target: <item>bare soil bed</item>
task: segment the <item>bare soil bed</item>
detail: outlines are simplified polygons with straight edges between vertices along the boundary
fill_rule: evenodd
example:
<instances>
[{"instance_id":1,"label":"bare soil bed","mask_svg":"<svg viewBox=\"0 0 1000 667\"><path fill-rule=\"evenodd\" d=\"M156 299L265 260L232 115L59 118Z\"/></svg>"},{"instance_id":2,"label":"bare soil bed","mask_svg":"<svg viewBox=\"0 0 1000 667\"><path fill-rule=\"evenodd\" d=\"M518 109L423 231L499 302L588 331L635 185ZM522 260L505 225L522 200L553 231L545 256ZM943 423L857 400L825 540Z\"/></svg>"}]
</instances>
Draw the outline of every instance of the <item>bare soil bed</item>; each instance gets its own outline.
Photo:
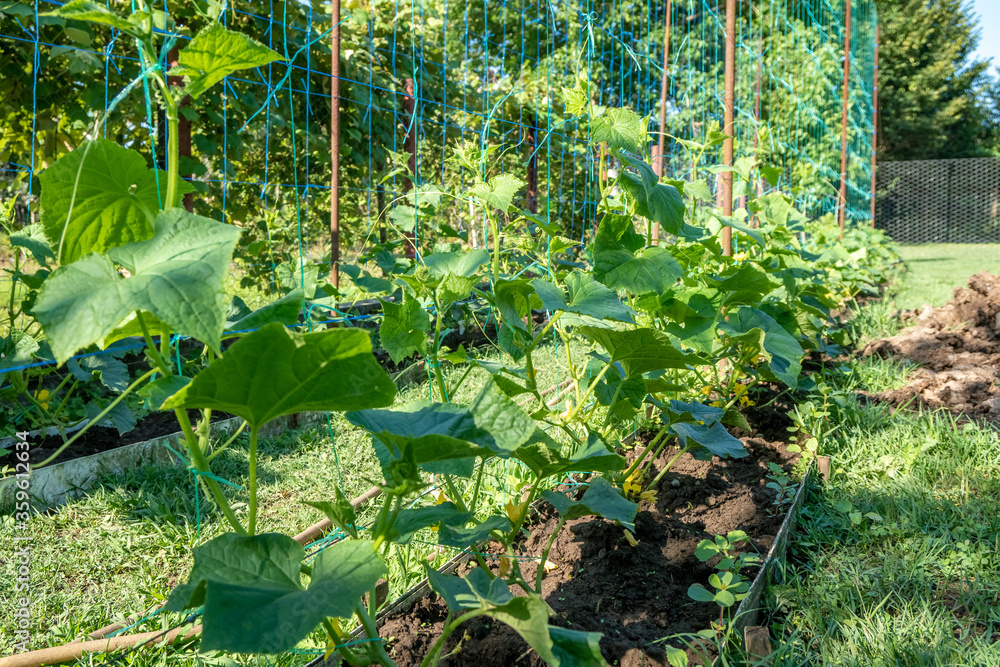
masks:
<instances>
[{"instance_id":1,"label":"bare soil bed","mask_svg":"<svg viewBox=\"0 0 1000 667\"><path fill-rule=\"evenodd\" d=\"M609 663L624 666L667 665L663 648L654 642L678 633L692 633L708 628L720 613L716 605L693 602L686 594L691 583L706 584L715 560L703 564L693 555L699 541L734 530L744 530L752 539L750 550L765 555L779 531L784 514L774 509L775 492L766 487L767 462L775 462L790 471L798 457L783 444L758 437L743 437L750 456L740 459L699 461L686 453L660 481L655 502L641 502L635 522L637 545L633 548L625 539L622 528L607 520L589 517L568 521L549 554L549 560L558 566L543 579L543 595L556 614L549 621L571 629L603 633L601 649ZM539 666L545 664L511 628L481 617L471 621L451 636L445 655L461 640L460 651L442 661L441 665L486 667ZM400 667L417 666L442 630L448 608L434 593L418 602L411 611L388 618L380 634L391 639L387 648ZM528 581L534 581L538 558L559 517L549 505L543 505L521 548L521 568ZM656 462L657 469L671 459L676 450L665 452Z\"/></svg>"},{"instance_id":2,"label":"bare soil bed","mask_svg":"<svg viewBox=\"0 0 1000 667\"><path fill-rule=\"evenodd\" d=\"M1000 387L996 381L1000 370L1000 278L987 273L980 273L969 279L967 288L956 288L952 302L938 309L926 307L920 311L904 313L904 318L915 320L914 324L892 337L872 341L862 350L862 354L908 359L921 365L905 387L877 394L875 398L896 406L924 407L932 409L944 408L958 414L994 420L1000 419Z\"/></svg>"}]
</instances>

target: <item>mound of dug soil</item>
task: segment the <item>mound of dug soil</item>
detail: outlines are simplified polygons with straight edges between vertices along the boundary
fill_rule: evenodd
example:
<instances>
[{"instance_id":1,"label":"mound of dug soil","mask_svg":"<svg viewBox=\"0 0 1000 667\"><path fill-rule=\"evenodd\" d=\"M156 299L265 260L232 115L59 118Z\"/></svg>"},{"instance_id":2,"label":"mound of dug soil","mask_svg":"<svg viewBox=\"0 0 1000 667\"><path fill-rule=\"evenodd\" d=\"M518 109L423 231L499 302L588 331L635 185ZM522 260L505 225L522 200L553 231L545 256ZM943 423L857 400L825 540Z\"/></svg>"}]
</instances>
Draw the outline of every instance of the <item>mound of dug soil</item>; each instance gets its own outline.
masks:
<instances>
[{"instance_id":1,"label":"mound of dug soil","mask_svg":"<svg viewBox=\"0 0 1000 667\"><path fill-rule=\"evenodd\" d=\"M862 354L909 359L922 365L904 388L880 393L876 398L895 405L908 404L912 407L945 408L957 413L1000 419L1000 387L997 380L1000 369L1000 278L987 273L981 273L969 278L968 288L956 288L952 302L938 309L926 307L916 315L916 323L896 336L872 341L863 349Z\"/></svg>"}]
</instances>

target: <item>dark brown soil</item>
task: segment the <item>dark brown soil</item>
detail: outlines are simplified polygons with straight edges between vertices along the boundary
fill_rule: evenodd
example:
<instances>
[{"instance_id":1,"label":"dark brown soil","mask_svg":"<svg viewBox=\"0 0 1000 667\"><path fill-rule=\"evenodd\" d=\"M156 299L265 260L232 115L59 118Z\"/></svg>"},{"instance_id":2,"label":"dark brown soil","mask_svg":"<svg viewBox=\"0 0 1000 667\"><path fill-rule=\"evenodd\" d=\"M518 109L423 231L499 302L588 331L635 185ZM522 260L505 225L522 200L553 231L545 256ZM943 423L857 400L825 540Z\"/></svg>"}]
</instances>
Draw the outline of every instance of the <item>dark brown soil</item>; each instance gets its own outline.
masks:
<instances>
[{"instance_id":1,"label":"dark brown soil","mask_svg":"<svg viewBox=\"0 0 1000 667\"><path fill-rule=\"evenodd\" d=\"M997 384L997 377L1000 372L1000 278L987 273L981 273L969 278L968 288L956 288L953 301L937 310L927 307L912 316L916 323L893 337L871 341L861 354L910 359L922 366L904 388L880 393L876 398L894 405L907 405L911 407L946 408L957 414L1000 419L1000 388Z\"/></svg>"},{"instance_id":2,"label":"dark brown soil","mask_svg":"<svg viewBox=\"0 0 1000 667\"><path fill-rule=\"evenodd\" d=\"M699 461L685 454L660 481L655 502L642 502L635 522L637 545L630 547L621 528L606 520L589 517L568 521L549 554L549 560L558 566L543 579L543 595L555 613L549 622L572 629L602 633L601 650L611 665L666 665L664 651L654 642L678 633L693 633L707 628L719 618L717 605L693 602L686 593L692 583L706 584L713 569L693 556L700 540L739 529L748 533L754 542L751 548L764 556L775 538L783 517L773 510L774 491L766 488L767 462L776 462L789 471L798 457L781 444L753 437L743 439L751 455L743 459ZM461 651L443 661L442 665L487 667L538 666L545 664L510 627L487 619L474 619L451 637L446 653L461 639ZM412 611L389 618L380 633L389 639L389 651L400 667L417 666L442 630L447 610L443 602L433 595L420 601ZM525 557L539 557L559 518L550 506L544 505L521 548ZM533 582L538 564L526 559L520 563L527 580ZM662 467L677 451L664 453L655 463Z\"/></svg>"},{"instance_id":3,"label":"dark brown soil","mask_svg":"<svg viewBox=\"0 0 1000 667\"><path fill-rule=\"evenodd\" d=\"M97 426L91 428L54 460L50 465L68 460L80 458L135 443L179 432L180 430L175 414L171 412L154 412L141 419L133 430L121 435L115 429ZM63 441L56 435L31 441L30 456L30 463L37 464L42 462L61 446ZM0 459L0 466L6 465L15 466L14 452ZM228 419L233 416L223 412L213 411L212 422ZM188 410L189 416L193 424L201 418L200 411Z\"/></svg>"}]
</instances>

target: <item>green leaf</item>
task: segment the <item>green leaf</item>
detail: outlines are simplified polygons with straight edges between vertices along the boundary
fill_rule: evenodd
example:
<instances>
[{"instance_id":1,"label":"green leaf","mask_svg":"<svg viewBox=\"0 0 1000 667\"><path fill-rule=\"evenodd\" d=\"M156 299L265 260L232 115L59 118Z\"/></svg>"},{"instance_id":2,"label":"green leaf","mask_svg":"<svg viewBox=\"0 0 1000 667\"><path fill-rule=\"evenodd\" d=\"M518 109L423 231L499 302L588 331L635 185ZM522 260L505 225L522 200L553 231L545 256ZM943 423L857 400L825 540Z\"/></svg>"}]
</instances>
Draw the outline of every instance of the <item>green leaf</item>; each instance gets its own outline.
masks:
<instances>
[{"instance_id":1,"label":"green leaf","mask_svg":"<svg viewBox=\"0 0 1000 667\"><path fill-rule=\"evenodd\" d=\"M740 220L734 217L729 217L718 215L714 217L722 226L732 228L744 234L754 241L757 245L764 246L766 243L763 233L758 229L752 228Z\"/></svg>"},{"instance_id":2,"label":"green leaf","mask_svg":"<svg viewBox=\"0 0 1000 667\"><path fill-rule=\"evenodd\" d=\"M431 589L445 601L450 611L457 612L467 609L490 608L501 606L509 602L513 597L503 579L498 577L493 579L483 570L477 567L470 570L465 577L444 574L428 565L424 565Z\"/></svg>"},{"instance_id":3,"label":"green leaf","mask_svg":"<svg viewBox=\"0 0 1000 667\"><path fill-rule=\"evenodd\" d=\"M471 512L462 511L453 503L449 501L437 505L401 510L387 537L401 544L407 544L416 531L439 524L460 528L465 526L474 516Z\"/></svg>"},{"instance_id":4,"label":"green leaf","mask_svg":"<svg viewBox=\"0 0 1000 667\"><path fill-rule=\"evenodd\" d=\"M606 215L599 227L592 247L594 256L593 277L611 289L627 289L637 295L654 292L659 294L665 291L686 273L668 249L658 247L644 248L645 240L635 232L634 225L629 216Z\"/></svg>"},{"instance_id":5,"label":"green leaf","mask_svg":"<svg viewBox=\"0 0 1000 667\"><path fill-rule=\"evenodd\" d=\"M3 344L2 354L0 354L0 371L29 364L34 360L34 353L39 350L39 344L33 337L21 331L13 330Z\"/></svg>"},{"instance_id":6,"label":"green leaf","mask_svg":"<svg viewBox=\"0 0 1000 667\"><path fill-rule=\"evenodd\" d=\"M626 165L636 169L639 178L647 197L652 193L659 179L652 167L644 161L633 157L621 151L614 151L615 156Z\"/></svg>"},{"instance_id":7,"label":"green leaf","mask_svg":"<svg viewBox=\"0 0 1000 667\"><path fill-rule=\"evenodd\" d=\"M84 143L42 172L39 177L42 185L41 204L41 224L60 264L67 264L91 252L103 252L117 246L148 239L153 235L155 218L166 190L166 172L147 168L145 159L139 153L102 138ZM185 184L184 192L191 191Z\"/></svg>"},{"instance_id":8,"label":"green leaf","mask_svg":"<svg viewBox=\"0 0 1000 667\"><path fill-rule=\"evenodd\" d=\"M675 187L662 183L658 183L647 193L644 183L640 177L627 172L623 172L619 181L625 190L635 202L635 211L638 215L660 224L661 228L668 233L676 235L680 233L684 224L685 205L679 192Z\"/></svg>"},{"instance_id":9,"label":"green leaf","mask_svg":"<svg viewBox=\"0 0 1000 667\"><path fill-rule=\"evenodd\" d=\"M689 661L686 652L682 649L671 646L668 644L661 644L666 654L667 660L671 667L688 667ZM713 639L714 637L714 629L713 632Z\"/></svg>"},{"instance_id":10,"label":"green leaf","mask_svg":"<svg viewBox=\"0 0 1000 667\"><path fill-rule=\"evenodd\" d=\"M185 94L195 100L216 83L230 74L239 70L262 66L272 62L286 60L283 56L245 35L227 30L221 23L215 22L204 28L179 52L178 67L171 70L168 74L176 76L188 76L189 80L184 89Z\"/></svg>"},{"instance_id":11,"label":"green leaf","mask_svg":"<svg viewBox=\"0 0 1000 667\"><path fill-rule=\"evenodd\" d=\"M176 376L162 377L144 386L137 391L138 395L148 399L151 407L156 410L162 409L162 404L169 398L185 387L191 381L190 377Z\"/></svg>"},{"instance_id":12,"label":"green leaf","mask_svg":"<svg viewBox=\"0 0 1000 667\"><path fill-rule=\"evenodd\" d=\"M554 642L549 633L548 618L551 612L549 605L537 594L531 593L523 597L514 597L504 605L496 607L486 612L486 614L510 626L538 653L539 657L549 665L560 665L553 653ZM564 667L568 667L573 663L569 663Z\"/></svg>"},{"instance_id":13,"label":"green leaf","mask_svg":"<svg viewBox=\"0 0 1000 667\"><path fill-rule=\"evenodd\" d=\"M304 301L302 289L295 289L284 296L244 316L233 322L225 322L225 328L227 332L245 332L255 330L273 322L277 322L287 326L298 324Z\"/></svg>"},{"instance_id":14,"label":"green leaf","mask_svg":"<svg viewBox=\"0 0 1000 667\"><path fill-rule=\"evenodd\" d=\"M541 496L555 508L563 519L570 520L584 516L594 515L616 522L630 530L635 530L634 521L638 506L622 497L619 491L603 477L597 477L590 480L590 485L580 501L574 501L564 493L551 491L544 491Z\"/></svg>"},{"instance_id":15,"label":"green leaf","mask_svg":"<svg viewBox=\"0 0 1000 667\"><path fill-rule=\"evenodd\" d=\"M32 256L39 265L45 266L49 259L54 259L54 254L50 245L47 240L44 230L41 224L36 223L26 226L20 230L9 235L9 239L12 246L25 248Z\"/></svg>"},{"instance_id":16,"label":"green leaf","mask_svg":"<svg viewBox=\"0 0 1000 667\"><path fill-rule=\"evenodd\" d=\"M775 377L793 389L797 386L801 368L801 361L804 355L800 344L770 316L754 308L744 306L729 315L728 320L719 324L719 329L734 335L745 334L756 328L764 332L763 346L768 358L768 368Z\"/></svg>"},{"instance_id":17,"label":"green leaf","mask_svg":"<svg viewBox=\"0 0 1000 667\"><path fill-rule=\"evenodd\" d=\"M491 532L495 530L503 532L509 531L511 526L509 519L503 516L493 515L476 525L466 528L466 527L442 524L438 532L439 544L458 549L464 549L470 546L475 545L489 538Z\"/></svg>"},{"instance_id":18,"label":"green leaf","mask_svg":"<svg viewBox=\"0 0 1000 667\"><path fill-rule=\"evenodd\" d=\"M703 602L715 602L715 594L711 592L701 585L699 584L692 584L689 588L687 593L690 598L696 601Z\"/></svg>"},{"instance_id":19,"label":"green leaf","mask_svg":"<svg viewBox=\"0 0 1000 667\"><path fill-rule=\"evenodd\" d=\"M632 110L625 108L613 108L590 121L591 143L607 143L610 148L622 149L638 154L648 142L647 126L646 121Z\"/></svg>"},{"instance_id":20,"label":"green leaf","mask_svg":"<svg viewBox=\"0 0 1000 667\"><path fill-rule=\"evenodd\" d=\"M85 357L79 360L71 359L66 366L78 381L88 382L95 378L100 382L117 393L124 391L129 386L129 374L127 366L121 361L108 354Z\"/></svg>"},{"instance_id":21,"label":"green leaf","mask_svg":"<svg viewBox=\"0 0 1000 667\"><path fill-rule=\"evenodd\" d=\"M601 345L609 354L612 362L620 362L625 370L627 378L635 377L647 372L675 368L682 369L699 362L699 357L679 351L672 343L667 335L655 329L649 328L639 328L625 331L586 326L580 326L575 330L588 339Z\"/></svg>"},{"instance_id":22,"label":"green leaf","mask_svg":"<svg viewBox=\"0 0 1000 667\"><path fill-rule=\"evenodd\" d=\"M740 458L749 455L742 442L731 435L722 424L718 422L709 426L705 426L697 424L681 423L673 424L670 428L677 436L682 445L686 447L693 443L705 448L713 455L723 458Z\"/></svg>"},{"instance_id":23,"label":"green leaf","mask_svg":"<svg viewBox=\"0 0 1000 667\"><path fill-rule=\"evenodd\" d=\"M720 607L727 608L735 604L736 600L733 594L727 590L719 590L714 596L714 600Z\"/></svg>"},{"instance_id":24,"label":"green leaf","mask_svg":"<svg viewBox=\"0 0 1000 667\"><path fill-rule=\"evenodd\" d=\"M56 9L42 15L47 16L57 16L62 18L106 25L141 39L143 35L137 26L113 12L105 6L86 0L72 0Z\"/></svg>"},{"instance_id":25,"label":"green leaf","mask_svg":"<svg viewBox=\"0 0 1000 667\"><path fill-rule=\"evenodd\" d=\"M550 637L553 642L553 653L557 660L560 667L609 667L601 652L600 645L601 634L572 630L550 625L549 629Z\"/></svg>"},{"instance_id":26,"label":"green leaf","mask_svg":"<svg viewBox=\"0 0 1000 667\"><path fill-rule=\"evenodd\" d=\"M610 472L624 469L627 464L625 458L611 451L599 436L591 434L586 444L581 446L561 445L538 428L529 441L515 452L514 457L521 461L539 478L545 478L571 471L594 472Z\"/></svg>"},{"instance_id":27,"label":"green leaf","mask_svg":"<svg viewBox=\"0 0 1000 667\"><path fill-rule=\"evenodd\" d=\"M506 212L512 206L513 198L521 188L525 186L525 182L509 174L500 174L491 178L488 183L478 183L469 189L469 194L479 198L487 205Z\"/></svg>"},{"instance_id":28,"label":"green leaf","mask_svg":"<svg viewBox=\"0 0 1000 667\"><path fill-rule=\"evenodd\" d=\"M709 560L720 553L720 546L715 541L704 539L696 546L695 555L701 562L705 562Z\"/></svg>"},{"instance_id":29,"label":"green leaf","mask_svg":"<svg viewBox=\"0 0 1000 667\"><path fill-rule=\"evenodd\" d=\"M563 87L562 89L566 113L572 116L580 116L588 113L589 99L589 83L582 79L578 79L576 85L572 89Z\"/></svg>"},{"instance_id":30,"label":"green leaf","mask_svg":"<svg viewBox=\"0 0 1000 667\"><path fill-rule=\"evenodd\" d=\"M783 172L783 169L779 167L769 167L763 166L759 168L761 174L772 187L777 187L778 183Z\"/></svg>"},{"instance_id":31,"label":"green leaf","mask_svg":"<svg viewBox=\"0 0 1000 667\"><path fill-rule=\"evenodd\" d=\"M489 253L482 249L473 249L467 252L457 253L459 252L435 253L422 258L431 276L437 278L443 278L448 275L452 275L464 277L474 277L478 272L479 268L489 260Z\"/></svg>"},{"instance_id":32,"label":"green leaf","mask_svg":"<svg viewBox=\"0 0 1000 667\"><path fill-rule=\"evenodd\" d=\"M431 404L417 403L394 410L364 410L345 414L347 420L384 440L396 440L385 437L391 435L407 439L420 440L421 445L430 448L433 443L443 443L449 440L467 443L484 448L483 454L499 454L505 457L529 440L534 428L534 422L492 382L488 382L467 409L453 404L437 403ZM416 451L416 463L437 459L425 458L418 447Z\"/></svg>"},{"instance_id":33,"label":"green leaf","mask_svg":"<svg viewBox=\"0 0 1000 667\"><path fill-rule=\"evenodd\" d=\"M33 314L42 326L57 360L62 364L79 349L89 346L110 333L136 311L148 311L175 330L190 336L219 351L225 308L222 286L233 250L240 236L239 229L176 208L160 213L154 221L154 233L151 239L111 249L107 255L93 254L55 270L40 290ZM128 278L121 278L112 261L126 268L132 275Z\"/></svg>"},{"instance_id":34,"label":"green leaf","mask_svg":"<svg viewBox=\"0 0 1000 667\"><path fill-rule=\"evenodd\" d=\"M274 268L276 276L281 287L288 290L299 290L303 292L305 298L310 299L314 298L319 280L319 266L309 262L303 263L297 262L293 265L289 262L283 262Z\"/></svg>"},{"instance_id":35,"label":"green leaf","mask_svg":"<svg viewBox=\"0 0 1000 667\"><path fill-rule=\"evenodd\" d=\"M568 289L568 297L556 284L539 278L531 281L546 310L553 311L561 311L586 315L600 319L607 319L629 323L633 322L634 311L620 301L615 293L595 280L588 272L575 271L566 276L566 285Z\"/></svg>"},{"instance_id":36,"label":"green leaf","mask_svg":"<svg viewBox=\"0 0 1000 667\"><path fill-rule=\"evenodd\" d=\"M278 323L272 323L234 343L222 358L215 361L196 376L190 384L164 403L164 409L185 408L212 408L238 415L255 429L282 415L310 411L354 410L391 404L396 392L395 385L372 355L369 335L365 330L340 328L303 334L291 332Z\"/></svg>"},{"instance_id":37,"label":"green leaf","mask_svg":"<svg viewBox=\"0 0 1000 667\"><path fill-rule=\"evenodd\" d=\"M305 501L305 504L320 510L332 523L345 533L356 539L358 538L358 531L356 526L357 518L354 508L338 485L333 485L335 496L334 501Z\"/></svg>"},{"instance_id":38,"label":"green leaf","mask_svg":"<svg viewBox=\"0 0 1000 667\"><path fill-rule=\"evenodd\" d=\"M668 423L691 423L702 422L709 425L722 420L725 413L723 409L696 402L688 403L671 399L668 404L662 406L665 414L669 417Z\"/></svg>"},{"instance_id":39,"label":"green leaf","mask_svg":"<svg viewBox=\"0 0 1000 667\"><path fill-rule=\"evenodd\" d=\"M709 285L723 293L723 298L725 305L735 305L743 303L756 304L760 302L762 296L768 294L780 286L779 282L773 281L766 271L756 264L751 262L743 262L737 266L726 270L722 275L709 278Z\"/></svg>"},{"instance_id":40,"label":"green leaf","mask_svg":"<svg viewBox=\"0 0 1000 667\"><path fill-rule=\"evenodd\" d=\"M223 650L231 652L275 654L291 648L301 641L326 617L349 617L359 603L361 595L372 588L388 571L370 541L342 541L325 548L313 563L309 588L303 589L299 572L305 553L303 547L287 536L272 534L241 536L230 532L194 549L195 564L188 582L176 588L164 609L177 611L204 604L202 646L203 650Z\"/></svg>"},{"instance_id":41,"label":"green leaf","mask_svg":"<svg viewBox=\"0 0 1000 667\"><path fill-rule=\"evenodd\" d=\"M393 361L397 363L415 353L426 354L427 338L430 331L430 316L421 306L416 298L404 291L402 297L402 303L398 304L380 299L383 309L383 318L379 333L382 348L389 354Z\"/></svg>"}]
</instances>

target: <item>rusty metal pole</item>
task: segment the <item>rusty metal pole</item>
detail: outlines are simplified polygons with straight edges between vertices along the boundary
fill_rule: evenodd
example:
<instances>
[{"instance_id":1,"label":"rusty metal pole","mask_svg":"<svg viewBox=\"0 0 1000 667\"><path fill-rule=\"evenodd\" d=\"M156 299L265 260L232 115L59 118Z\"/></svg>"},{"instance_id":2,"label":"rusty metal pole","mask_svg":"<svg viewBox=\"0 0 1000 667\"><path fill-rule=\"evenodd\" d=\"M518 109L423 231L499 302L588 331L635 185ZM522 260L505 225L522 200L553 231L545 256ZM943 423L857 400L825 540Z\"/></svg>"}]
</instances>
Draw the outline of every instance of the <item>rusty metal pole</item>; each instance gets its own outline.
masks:
<instances>
[{"instance_id":1,"label":"rusty metal pole","mask_svg":"<svg viewBox=\"0 0 1000 667\"><path fill-rule=\"evenodd\" d=\"M665 157L666 143L665 139L666 127L666 106L669 82L669 64L670 42L672 23L672 0L666 0L661 87L660 103L659 108L660 118L657 154L656 158L653 162L653 168L658 177L662 178L665 172L666 161ZM654 245L659 238L660 227L658 222L653 222L649 241L648 245Z\"/></svg>"},{"instance_id":2,"label":"rusty metal pole","mask_svg":"<svg viewBox=\"0 0 1000 667\"><path fill-rule=\"evenodd\" d=\"M339 288L340 236L339 221L339 170L340 124L339 104L340 100L340 83L339 79L340 69L340 0L331 0L332 18L331 43L331 112L330 125L331 159L330 224L331 250L330 280L335 287Z\"/></svg>"},{"instance_id":3,"label":"rusty metal pole","mask_svg":"<svg viewBox=\"0 0 1000 667\"><path fill-rule=\"evenodd\" d=\"M724 131L727 136L723 146L723 160L725 166L734 167L735 105L736 31L736 0L727 0L726 5L725 81L724 116ZM733 212L733 171L727 171L722 174L722 211L724 216L731 217ZM732 228L723 226L721 233L722 250L725 256L732 256Z\"/></svg>"},{"instance_id":4,"label":"rusty metal pole","mask_svg":"<svg viewBox=\"0 0 1000 667\"><path fill-rule=\"evenodd\" d=\"M850 71L852 0L846 0L845 5L843 85L842 102L843 106L842 115L842 138L839 193L838 200L838 222L842 233L845 228L847 201L848 132L849 108L849 87Z\"/></svg>"},{"instance_id":5,"label":"rusty metal pole","mask_svg":"<svg viewBox=\"0 0 1000 667\"><path fill-rule=\"evenodd\" d=\"M876 202L876 184L877 150L879 107L878 87L879 71L879 26L876 24L874 56L873 91L872 161L871 174L871 224L874 229L875 226Z\"/></svg>"},{"instance_id":6,"label":"rusty metal pole","mask_svg":"<svg viewBox=\"0 0 1000 667\"><path fill-rule=\"evenodd\" d=\"M179 157L191 157L191 121L181 113L178 120L178 139ZM168 53L167 59L171 68L178 66L179 50L175 45ZM183 89L184 85L183 77L175 76L168 76L168 85ZM183 198L182 202L185 209L189 212L193 212L193 197L191 193L186 193ZM186 107L189 99L186 95L178 105L178 109Z\"/></svg>"},{"instance_id":7,"label":"rusty metal pole","mask_svg":"<svg viewBox=\"0 0 1000 667\"><path fill-rule=\"evenodd\" d=\"M537 117L534 112L529 112L528 118L529 122L529 126L527 129L527 149L529 153L527 176L526 208L532 213L537 213L538 185L537 157L538 143L538 136Z\"/></svg>"},{"instance_id":8,"label":"rusty metal pole","mask_svg":"<svg viewBox=\"0 0 1000 667\"><path fill-rule=\"evenodd\" d=\"M408 166L412 177L416 176L415 164L416 141L416 123L415 119L416 109L414 81L411 77L404 80L404 91L403 104L407 126L404 144L404 152L409 154ZM415 259L415 230L405 233L406 241L405 255L409 259ZM413 187L412 179L408 177L403 179L404 192L410 192Z\"/></svg>"}]
</instances>

